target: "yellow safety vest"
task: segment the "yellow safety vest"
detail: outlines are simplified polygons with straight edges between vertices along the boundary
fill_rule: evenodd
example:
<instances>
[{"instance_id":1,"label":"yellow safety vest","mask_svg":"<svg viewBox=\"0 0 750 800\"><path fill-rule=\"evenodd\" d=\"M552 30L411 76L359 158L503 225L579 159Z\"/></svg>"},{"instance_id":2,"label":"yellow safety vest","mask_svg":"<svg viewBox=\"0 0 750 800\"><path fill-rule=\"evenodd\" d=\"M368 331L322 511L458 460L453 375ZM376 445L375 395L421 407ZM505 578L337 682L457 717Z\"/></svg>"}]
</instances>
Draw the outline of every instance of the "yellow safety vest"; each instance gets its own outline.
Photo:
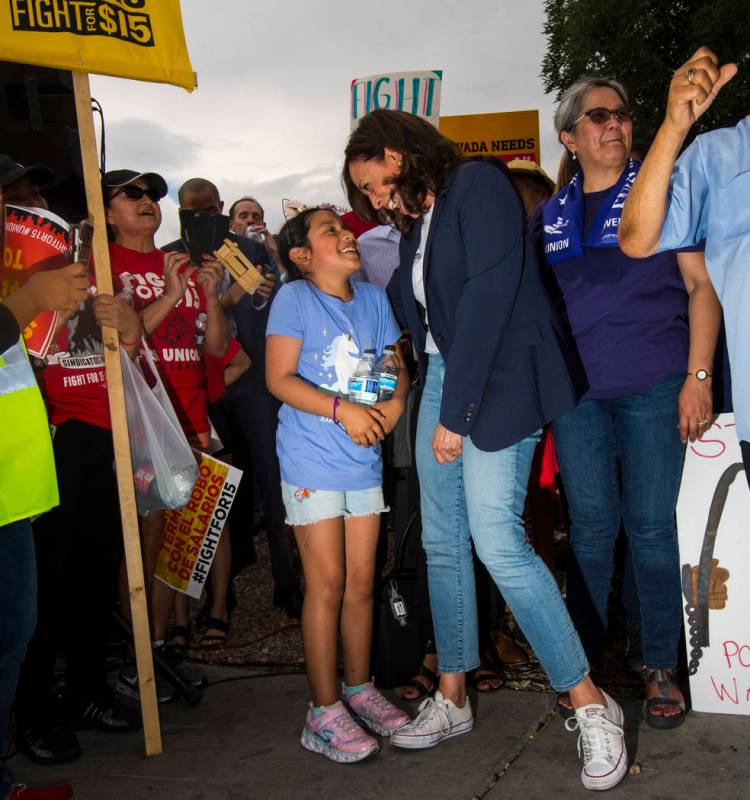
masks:
<instances>
[{"instance_id":1,"label":"yellow safety vest","mask_svg":"<svg viewBox=\"0 0 750 800\"><path fill-rule=\"evenodd\" d=\"M0 355L0 526L40 514L59 504L54 458L46 410L22 341Z\"/></svg>"}]
</instances>

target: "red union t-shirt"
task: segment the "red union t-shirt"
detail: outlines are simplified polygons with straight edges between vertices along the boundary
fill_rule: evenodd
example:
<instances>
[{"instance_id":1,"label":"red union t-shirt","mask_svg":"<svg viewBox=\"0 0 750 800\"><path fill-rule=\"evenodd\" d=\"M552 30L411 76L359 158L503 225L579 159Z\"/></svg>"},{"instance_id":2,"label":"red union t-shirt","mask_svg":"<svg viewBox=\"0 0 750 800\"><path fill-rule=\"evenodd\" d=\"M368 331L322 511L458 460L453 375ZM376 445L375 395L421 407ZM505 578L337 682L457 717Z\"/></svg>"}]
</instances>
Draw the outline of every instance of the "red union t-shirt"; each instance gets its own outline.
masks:
<instances>
[{"instance_id":1,"label":"red union t-shirt","mask_svg":"<svg viewBox=\"0 0 750 800\"><path fill-rule=\"evenodd\" d=\"M204 370L201 351L205 333L207 315L205 297L201 288L190 277L184 296L154 331L147 337L162 378L184 430L187 435L201 434L210 430L207 411ZM135 311L140 312L163 295L165 282L163 275L164 252L159 249L144 254L112 243L110 247L111 264L116 294L128 287Z\"/></svg>"},{"instance_id":2,"label":"red union t-shirt","mask_svg":"<svg viewBox=\"0 0 750 800\"><path fill-rule=\"evenodd\" d=\"M94 316L91 297L89 297L83 310L62 325L56 333L45 361L46 366L38 375L47 406L50 422L55 426L73 419L87 422L106 429L111 428L110 421L101 332ZM89 276L94 286L93 268Z\"/></svg>"},{"instance_id":3,"label":"red union t-shirt","mask_svg":"<svg viewBox=\"0 0 750 800\"><path fill-rule=\"evenodd\" d=\"M58 329L46 361L46 367L40 374L40 383L45 396L51 423L57 425L72 419L82 420L107 429L111 428L104 363L101 330L94 317L91 297L83 310ZM204 370L199 349L205 329L205 298L201 289L190 278L184 297L148 338L163 380L187 436L210 430L207 413ZM128 285L134 307L139 312L163 294L163 252L158 250L142 253L112 244L110 250L115 295ZM96 282L92 266L90 277L92 285Z\"/></svg>"}]
</instances>

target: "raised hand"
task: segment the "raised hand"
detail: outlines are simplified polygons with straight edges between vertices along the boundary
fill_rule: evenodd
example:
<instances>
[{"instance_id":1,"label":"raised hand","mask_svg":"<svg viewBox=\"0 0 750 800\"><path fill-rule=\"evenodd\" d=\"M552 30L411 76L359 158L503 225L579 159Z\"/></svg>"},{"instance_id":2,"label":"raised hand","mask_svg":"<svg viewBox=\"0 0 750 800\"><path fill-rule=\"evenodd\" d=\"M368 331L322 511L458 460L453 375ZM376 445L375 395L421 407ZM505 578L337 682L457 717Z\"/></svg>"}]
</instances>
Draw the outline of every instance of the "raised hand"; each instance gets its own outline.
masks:
<instances>
[{"instance_id":1,"label":"raised hand","mask_svg":"<svg viewBox=\"0 0 750 800\"><path fill-rule=\"evenodd\" d=\"M201 268L197 271L196 282L202 286L207 300L219 300L219 291L224 275L224 269L218 260L209 255L204 254Z\"/></svg>"},{"instance_id":2,"label":"raised hand","mask_svg":"<svg viewBox=\"0 0 750 800\"><path fill-rule=\"evenodd\" d=\"M188 253L170 252L164 253L164 265L165 295L176 305L183 297L187 288L189 278L196 269L194 266L189 266L189 257Z\"/></svg>"},{"instance_id":3,"label":"raised hand","mask_svg":"<svg viewBox=\"0 0 750 800\"><path fill-rule=\"evenodd\" d=\"M700 47L674 74L670 85L665 122L670 124L684 136L692 125L711 105L722 87L733 78L737 71L737 65L732 63L720 66L717 56L706 47Z\"/></svg>"}]
</instances>

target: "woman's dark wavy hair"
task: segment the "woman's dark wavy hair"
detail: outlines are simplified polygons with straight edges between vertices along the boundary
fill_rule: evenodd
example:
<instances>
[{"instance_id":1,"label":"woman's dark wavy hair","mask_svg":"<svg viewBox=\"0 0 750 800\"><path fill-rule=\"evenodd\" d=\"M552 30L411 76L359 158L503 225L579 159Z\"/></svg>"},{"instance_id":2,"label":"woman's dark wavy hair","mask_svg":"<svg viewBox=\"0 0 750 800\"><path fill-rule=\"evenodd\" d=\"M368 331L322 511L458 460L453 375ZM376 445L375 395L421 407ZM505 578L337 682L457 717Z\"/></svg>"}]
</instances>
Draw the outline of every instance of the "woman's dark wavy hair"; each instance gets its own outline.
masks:
<instances>
[{"instance_id":1,"label":"woman's dark wavy hair","mask_svg":"<svg viewBox=\"0 0 750 800\"><path fill-rule=\"evenodd\" d=\"M323 210L330 210L317 207L313 207L305 209L295 216L285 222L279 232L277 244L280 258L288 273L287 282L306 277L290 257L290 250L296 247L310 247L309 233L312 216L317 212Z\"/></svg>"},{"instance_id":2,"label":"woman's dark wavy hair","mask_svg":"<svg viewBox=\"0 0 750 800\"><path fill-rule=\"evenodd\" d=\"M363 118L350 136L345 152L342 180L351 208L363 219L377 224L392 223L405 232L415 220L388 209L375 209L367 198L352 181L349 175L349 166L356 160L384 160L386 147L403 155L402 172L394 183L408 212L421 214L428 191L436 193L445 185L450 175L462 159L455 145L424 119L405 112L386 110L375 110Z\"/></svg>"}]
</instances>

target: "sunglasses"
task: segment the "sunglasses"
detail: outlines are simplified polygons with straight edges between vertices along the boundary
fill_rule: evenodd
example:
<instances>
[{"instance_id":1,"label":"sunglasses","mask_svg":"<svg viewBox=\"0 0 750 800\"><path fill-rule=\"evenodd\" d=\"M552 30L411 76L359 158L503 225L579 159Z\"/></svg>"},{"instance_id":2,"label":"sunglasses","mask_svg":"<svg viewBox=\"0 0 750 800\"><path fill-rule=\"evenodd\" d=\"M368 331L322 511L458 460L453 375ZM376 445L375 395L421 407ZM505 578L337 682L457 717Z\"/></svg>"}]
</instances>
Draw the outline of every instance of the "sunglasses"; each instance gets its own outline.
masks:
<instances>
[{"instance_id":1,"label":"sunglasses","mask_svg":"<svg viewBox=\"0 0 750 800\"><path fill-rule=\"evenodd\" d=\"M597 107L584 112L574 121L573 126L577 125L584 117L588 117L594 124L601 125L607 123L612 116L621 124L632 121L632 114L627 108L610 109L602 107Z\"/></svg>"},{"instance_id":2,"label":"sunglasses","mask_svg":"<svg viewBox=\"0 0 750 800\"><path fill-rule=\"evenodd\" d=\"M136 185L127 185L122 187L112 195L113 198L119 195L123 195L131 200L141 200L144 196L148 196L152 201L157 202L161 199L161 195L159 191L152 187L144 189Z\"/></svg>"}]
</instances>

